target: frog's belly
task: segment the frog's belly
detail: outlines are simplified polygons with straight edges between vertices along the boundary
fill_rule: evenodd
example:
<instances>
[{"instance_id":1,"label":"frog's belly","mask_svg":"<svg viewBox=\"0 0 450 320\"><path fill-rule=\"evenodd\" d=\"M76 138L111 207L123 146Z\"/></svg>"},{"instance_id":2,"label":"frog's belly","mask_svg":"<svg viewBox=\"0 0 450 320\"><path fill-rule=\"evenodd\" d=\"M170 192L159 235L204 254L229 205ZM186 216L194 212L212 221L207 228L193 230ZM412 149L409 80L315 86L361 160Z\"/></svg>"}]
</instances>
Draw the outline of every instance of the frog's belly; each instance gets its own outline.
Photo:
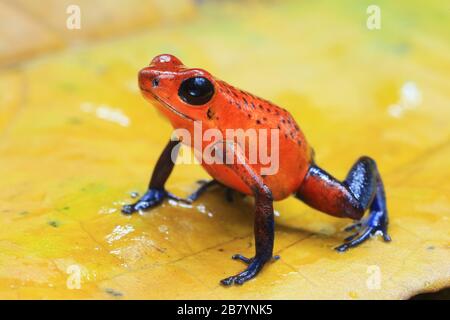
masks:
<instances>
[{"instance_id":1,"label":"frog's belly","mask_svg":"<svg viewBox=\"0 0 450 320\"><path fill-rule=\"evenodd\" d=\"M279 159L278 170L273 170L272 174L262 175L264 183L268 186L272 193L274 200L282 200L297 191L305 176L310 166L310 161L309 154L300 152L297 154L292 155ZM252 191L231 168L223 164L208 164L202 163L202 165L209 175L223 184L247 195L253 195ZM250 165L258 175L261 173L261 166L257 165Z\"/></svg>"}]
</instances>

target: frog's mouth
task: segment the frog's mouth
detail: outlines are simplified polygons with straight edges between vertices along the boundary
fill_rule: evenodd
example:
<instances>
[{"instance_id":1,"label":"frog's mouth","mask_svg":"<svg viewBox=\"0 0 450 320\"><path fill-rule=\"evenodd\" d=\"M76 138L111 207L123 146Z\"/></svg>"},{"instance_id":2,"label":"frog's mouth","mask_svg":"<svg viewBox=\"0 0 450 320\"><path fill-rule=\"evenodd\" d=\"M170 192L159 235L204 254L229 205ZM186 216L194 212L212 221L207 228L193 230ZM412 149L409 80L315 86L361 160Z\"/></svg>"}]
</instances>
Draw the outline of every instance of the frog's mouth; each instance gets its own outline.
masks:
<instances>
[{"instance_id":1,"label":"frog's mouth","mask_svg":"<svg viewBox=\"0 0 450 320\"><path fill-rule=\"evenodd\" d=\"M194 121L193 119L175 109L168 104L157 96L152 92L143 88L139 88L143 91L151 95L152 97L153 98L166 108L177 115L185 119L192 121Z\"/></svg>"}]
</instances>

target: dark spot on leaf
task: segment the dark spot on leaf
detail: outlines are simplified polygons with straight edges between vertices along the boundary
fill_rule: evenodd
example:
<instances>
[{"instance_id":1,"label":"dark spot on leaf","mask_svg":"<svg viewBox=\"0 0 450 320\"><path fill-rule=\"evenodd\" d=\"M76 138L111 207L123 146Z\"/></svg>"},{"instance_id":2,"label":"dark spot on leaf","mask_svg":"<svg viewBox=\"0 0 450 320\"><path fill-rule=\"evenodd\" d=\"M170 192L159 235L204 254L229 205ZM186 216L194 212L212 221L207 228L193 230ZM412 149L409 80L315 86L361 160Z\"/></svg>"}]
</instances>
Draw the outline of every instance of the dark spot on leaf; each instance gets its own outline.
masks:
<instances>
[{"instance_id":1,"label":"dark spot on leaf","mask_svg":"<svg viewBox=\"0 0 450 320\"><path fill-rule=\"evenodd\" d=\"M72 117L68 119L68 124L74 125L78 125L82 123L82 120L80 118L74 117Z\"/></svg>"},{"instance_id":2,"label":"dark spot on leaf","mask_svg":"<svg viewBox=\"0 0 450 320\"><path fill-rule=\"evenodd\" d=\"M120 297L124 295L122 293L111 288L107 288L106 287L105 292L108 294L115 297Z\"/></svg>"},{"instance_id":3,"label":"dark spot on leaf","mask_svg":"<svg viewBox=\"0 0 450 320\"><path fill-rule=\"evenodd\" d=\"M55 220L52 220L48 222L48 226L49 225L53 227L56 228L60 226L60 223L59 222Z\"/></svg>"}]
</instances>

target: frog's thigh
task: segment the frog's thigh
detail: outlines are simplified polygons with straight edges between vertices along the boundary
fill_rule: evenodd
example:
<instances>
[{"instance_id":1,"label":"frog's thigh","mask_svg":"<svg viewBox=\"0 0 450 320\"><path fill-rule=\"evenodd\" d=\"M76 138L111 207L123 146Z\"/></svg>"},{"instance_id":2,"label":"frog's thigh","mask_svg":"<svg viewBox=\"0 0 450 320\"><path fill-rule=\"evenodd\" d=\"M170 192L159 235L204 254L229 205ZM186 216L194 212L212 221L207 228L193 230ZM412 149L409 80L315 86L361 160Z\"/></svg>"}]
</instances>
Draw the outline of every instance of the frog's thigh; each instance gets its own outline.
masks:
<instances>
[{"instance_id":1,"label":"frog's thigh","mask_svg":"<svg viewBox=\"0 0 450 320\"><path fill-rule=\"evenodd\" d=\"M350 218L359 220L363 215L369 203L361 203L365 201L358 200L351 191L345 182L341 182L319 167L312 165L305 178L296 194L297 197L308 205L322 212L338 217ZM363 192L370 195L375 194L376 188L376 182L373 178L371 182Z\"/></svg>"}]
</instances>

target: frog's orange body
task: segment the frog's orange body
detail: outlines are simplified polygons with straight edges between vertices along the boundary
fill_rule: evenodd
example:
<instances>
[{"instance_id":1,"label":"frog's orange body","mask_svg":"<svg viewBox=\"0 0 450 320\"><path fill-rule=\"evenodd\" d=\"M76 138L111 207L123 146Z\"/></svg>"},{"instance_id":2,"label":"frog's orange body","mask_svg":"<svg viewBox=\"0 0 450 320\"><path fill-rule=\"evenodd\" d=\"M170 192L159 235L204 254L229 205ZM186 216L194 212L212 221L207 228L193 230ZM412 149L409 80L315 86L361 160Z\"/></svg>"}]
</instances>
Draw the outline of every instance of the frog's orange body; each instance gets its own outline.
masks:
<instances>
[{"instance_id":1,"label":"frog's orange body","mask_svg":"<svg viewBox=\"0 0 450 320\"><path fill-rule=\"evenodd\" d=\"M173 150L181 141L197 150L200 160L204 160L204 154L222 152L219 158L231 155L241 160L232 163L200 161L204 168L216 182L245 194L255 196L255 258L248 259L240 255L233 256L248 264L248 268L240 274L225 279L221 282L226 285L234 283L240 284L254 277L272 256L274 239L274 229L273 200L281 200L293 194L311 207L337 217L360 219L366 210L370 209L370 214L361 231L336 249L344 251L361 243L376 233L381 233L386 241L390 240L387 231L388 218L383 184L374 160L368 157L362 157L354 165L344 181L337 180L315 164L312 150L296 122L286 110L266 100L232 86L216 78L203 69L187 68L174 56L165 54L155 57L149 66L139 72L139 85L143 95L155 105L168 119L175 129L185 129L193 138L198 137L196 124L201 123L200 144L184 139L180 134L176 141L170 141L156 164L147 193L136 203L124 206L123 212L129 214L135 211L147 209L161 203L165 197L174 197L163 188L174 166ZM226 132L231 129L245 131L253 129L258 133L252 142L261 147L260 141L265 140L269 149L267 154L276 155L277 163L276 170L267 175L262 173L267 164L260 161L251 161L251 144L249 139L240 140L228 137ZM221 138L213 139L203 138L212 128L221 133ZM189 198L192 202L212 184L208 182Z\"/></svg>"}]
</instances>

